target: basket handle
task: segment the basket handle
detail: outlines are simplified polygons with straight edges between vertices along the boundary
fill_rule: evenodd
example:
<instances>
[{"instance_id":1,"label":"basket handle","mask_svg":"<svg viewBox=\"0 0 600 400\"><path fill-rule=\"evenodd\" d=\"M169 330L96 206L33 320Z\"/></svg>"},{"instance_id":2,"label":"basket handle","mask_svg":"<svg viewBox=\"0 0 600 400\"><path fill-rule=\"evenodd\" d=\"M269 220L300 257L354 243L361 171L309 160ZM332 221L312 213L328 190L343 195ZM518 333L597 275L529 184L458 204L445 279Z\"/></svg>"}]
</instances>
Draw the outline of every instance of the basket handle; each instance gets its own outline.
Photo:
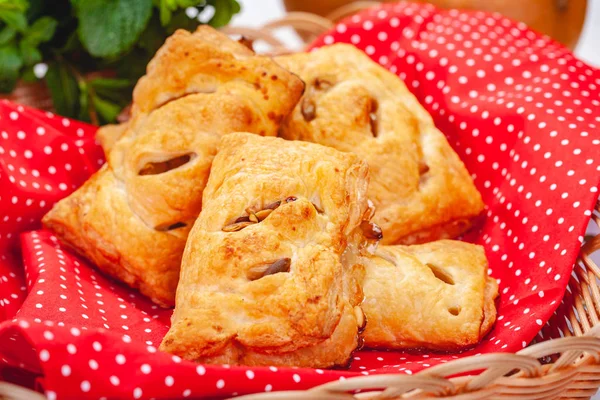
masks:
<instances>
[{"instance_id":1,"label":"basket handle","mask_svg":"<svg viewBox=\"0 0 600 400\"><path fill-rule=\"evenodd\" d=\"M15 400L45 400L46 396L43 395L38 392L7 382L0 382L0 399Z\"/></svg>"},{"instance_id":2,"label":"basket handle","mask_svg":"<svg viewBox=\"0 0 600 400\"><path fill-rule=\"evenodd\" d=\"M291 51L282 41L275 36L274 31L279 28L290 27L302 34L301 36L304 46L317 37L333 28L336 22L350 15L367 8L372 7L382 3L377 1L356 1L344 5L334 10L325 17L310 13L304 12L291 12L282 17L273 20L260 27L255 28L251 27L237 27L227 26L220 29L226 34L241 35L251 40L261 40L268 44L272 47L271 54L275 55L287 53Z\"/></svg>"},{"instance_id":3,"label":"basket handle","mask_svg":"<svg viewBox=\"0 0 600 400\"><path fill-rule=\"evenodd\" d=\"M348 16L368 8L373 7L383 3L378 1L355 1L341 6L333 11L327 15L327 19L336 22Z\"/></svg>"}]
</instances>

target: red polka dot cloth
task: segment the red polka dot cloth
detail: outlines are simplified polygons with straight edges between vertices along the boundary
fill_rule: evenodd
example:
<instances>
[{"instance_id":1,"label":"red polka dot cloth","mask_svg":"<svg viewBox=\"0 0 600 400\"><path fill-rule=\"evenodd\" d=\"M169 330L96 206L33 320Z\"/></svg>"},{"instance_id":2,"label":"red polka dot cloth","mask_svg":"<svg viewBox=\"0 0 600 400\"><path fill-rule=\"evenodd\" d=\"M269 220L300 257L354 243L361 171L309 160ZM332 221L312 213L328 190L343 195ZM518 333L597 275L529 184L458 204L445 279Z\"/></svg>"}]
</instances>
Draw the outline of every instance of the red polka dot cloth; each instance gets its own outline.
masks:
<instances>
[{"instance_id":1,"label":"red polka dot cloth","mask_svg":"<svg viewBox=\"0 0 600 400\"><path fill-rule=\"evenodd\" d=\"M3 379L44 390L49 399L221 397L264 391L304 389L332 380L353 376L386 373L414 374L425 368L465 356L498 351L515 352L527 345L559 306L597 196L600 167L600 72L575 59L568 50L516 23L495 14L438 10L431 6L402 3L376 7L349 18L318 40L315 46L337 42L353 43L382 65L400 76L425 106L472 173L487 206L484 219L468 239L485 247L490 263L490 272L500 281L499 318L493 330L477 348L458 354L358 351L349 370L331 371L272 367L254 368L194 364L156 350L168 328L171 311L159 309L138 293L103 276L82 259L68 252L51 233L39 229L39 220L55 201L69 194L103 163L102 151L93 141L94 127L6 102L0 102L0 320L0 372Z\"/></svg>"}]
</instances>

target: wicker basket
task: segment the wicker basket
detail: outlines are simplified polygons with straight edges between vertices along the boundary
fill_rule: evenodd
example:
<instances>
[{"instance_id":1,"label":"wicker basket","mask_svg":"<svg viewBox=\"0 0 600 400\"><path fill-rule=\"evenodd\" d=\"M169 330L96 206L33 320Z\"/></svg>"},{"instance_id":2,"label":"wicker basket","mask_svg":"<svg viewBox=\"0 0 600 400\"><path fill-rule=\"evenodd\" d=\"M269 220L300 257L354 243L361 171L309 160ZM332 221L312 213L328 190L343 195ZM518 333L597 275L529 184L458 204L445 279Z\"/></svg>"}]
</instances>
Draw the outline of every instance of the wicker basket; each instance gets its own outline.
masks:
<instances>
[{"instance_id":1,"label":"wicker basket","mask_svg":"<svg viewBox=\"0 0 600 400\"><path fill-rule=\"evenodd\" d=\"M236 397L236 399L253 400L273 399L292 400L318 399L327 400L423 398L441 398L466 400L485 399L588 399L595 394L600 386L600 268L591 258L592 253L600 251L600 234L584 242L561 305L539 334L534 344L516 353L492 353L458 359L426 369L413 375L397 374L385 374L355 377L327 383L305 391L290 391L263 393ZM373 6L374 2L358 2L342 7L327 18L307 13L293 12L260 28L225 27L223 31L232 35L240 35L252 41L260 40L270 45L270 54L283 54L292 52L273 32L278 28L291 25L307 42L332 27L334 21L368 6ZM7 99L43 109L52 109L48 91L41 84L20 84ZM0 398L19 400L45 398L38 393L7 383L0 383ZM591 219L600 228L600 200Z\"/></svg>"}]
</instances>

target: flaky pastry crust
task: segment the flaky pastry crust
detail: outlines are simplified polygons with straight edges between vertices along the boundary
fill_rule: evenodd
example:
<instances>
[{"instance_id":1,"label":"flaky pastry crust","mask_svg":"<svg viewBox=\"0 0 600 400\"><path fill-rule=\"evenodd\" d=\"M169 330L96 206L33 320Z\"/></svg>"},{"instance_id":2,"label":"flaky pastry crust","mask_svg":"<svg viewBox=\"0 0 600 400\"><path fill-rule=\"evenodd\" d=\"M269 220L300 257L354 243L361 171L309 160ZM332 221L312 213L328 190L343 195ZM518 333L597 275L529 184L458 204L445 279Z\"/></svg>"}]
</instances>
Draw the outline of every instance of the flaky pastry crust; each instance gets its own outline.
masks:
<instances>
[{"instance_id":1,"label":"flaky pastry crust","mask_svg":"<svg viewBox=\"0 0 600 400\"><path fill-rule=\"evenodd\" d=\"M160 305L173 306L182 252L189 231L201 208L202 194L221 135L237 131L246 131L261 135L275 136L282 118L293 108L303 90L303 82L268 58L254 55L249 49L207 26L201 26L194 34L181 30L170 37L149 64L146 75L140 79L134 90L131 119L123 126L109 128L101 137L109 148L107 165L93 175L87 183L71 195L57 203L43 219L44 226L56 232L59 238L90 260L102 270L136 288Z\"/></svg>"},{"instance_id":2,"label":"flaky pastry crust","mask_svg":"<svg viewBox=\"0 0 600 400\"><path fill-rule=\"evenodd\" d=\"M303 367L327 367L346 364L357 345L362 293L358 281L363 277L363 266L349 262L347 253L359 251L365 240L362 234L367 207L368 166L353 154L314 144L233 132L222 139L204 195L202 212L192 228L184 253L172 324L161 345L163 350L196 362L253 365L289 365Z\"/></svg>"},{"instance_id":3,"label":"flaky pastry crust","mask_svg":"<svg viewBox=\"0 0 600 400\"><path fill-rule=\"evenodd\" d=\"M104 151L104 152L107 157L112 148L119 139L124 135L127 130L128 126L128 122L117 124L110 124L102 126L96 131L96 139Z\"/></svg>"},{"instance_id":4,"label":"flaky pastry crust","mask_svg":"<svg viewBox=\"0 0 600 400\"><path fill-rule=\"evenodd\" d=\"M475 345L489 332L496 318L496 310L494 301L498 294L498 285L496 280L487 275L488 264L483 247L458 241L442 240L421 245L403 246L381 246L374 257L365 262L366 271L363 286L365 298L362 306L368 321L363 337L366 347L395 349L422 348L452 351Z\"/></svg>"},{"instance_id":5,"label":"flaky pastry crust","mask_svg":"<svg viewBox=\"0 0 600 400\"><path fill-rule=\"evenodd\" d=\"M390 244L396 243L409 244L454 237L463 232L471 225L471 219L483 210L482 198L475 187L467 170L442 133L436 129L431 117L398 77L378 65L362 52L351 45L335 44L309 52L277 57L276 61L301 77L308 84L304 96L282 126L281 136L287 139L310 141L355 153L368 162L371 173L369 197L375 204L377 210L374 220L384 231L383 243Z\"/></svg>"}]
</instances>

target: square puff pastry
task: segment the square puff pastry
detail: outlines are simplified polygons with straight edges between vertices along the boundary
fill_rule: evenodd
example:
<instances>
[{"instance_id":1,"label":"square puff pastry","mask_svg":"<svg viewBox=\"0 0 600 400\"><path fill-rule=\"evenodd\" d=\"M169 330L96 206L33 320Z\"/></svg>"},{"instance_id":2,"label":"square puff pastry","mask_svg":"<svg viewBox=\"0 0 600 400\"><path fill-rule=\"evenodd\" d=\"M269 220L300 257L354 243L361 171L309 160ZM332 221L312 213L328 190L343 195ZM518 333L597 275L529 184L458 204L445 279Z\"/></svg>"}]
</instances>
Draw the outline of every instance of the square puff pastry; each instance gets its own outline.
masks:
<instances>
[{"instance_id":1,"label":"square puff pastry","mask_svg":"<svg viewBox=\"0 0 600 400\"><path fill-rule=\"evenodd\" d=\"M180 262L188 233L201 208L202 192L208 178L211 163L222 135L241 130L263 135L276 135L282 117L289 113L301 95L304 86L301 80L266 57L255 56L249 49L207 26L201 26L194 34L180 30L170 37L149 64L146 75L140 79L134 91L131 119L125 124L109 128L100 136L105 146L110 147L108 162L78 190L56 204L43 220L44 225L55 232L58 237L110 275L141 291L163 307L173 305L179 273Z\"/></svg>"},{"instance_id":2,"label":"square puff pastry","mask_svg":"<svg viewBox=\"0 0 600 400\"><path fill-rule=\"evenodd\" d=\"M171 328L163 340L161 349L186 359L199 362L253 365L285 365L303 367L327 367L347 364L358 343L358 329L364 325L364 316L358 306L363 297L358 281L362 278L363 266L350 262L364 243L363 232L369 213L366 196L368 177L367 165L353 154L314 144L240 133L223 136L203 198L203 210L194 225L185 248Z\"/></svg>"},{"instance_id":3,"label":"square puff pastry","mask_svg":"<svg viewBox=\"0 0 600 400\"><path fill-rule=\"evenodd\" d=\"M490 330L496 318L496 311L494 301L498 294L498 282L487 275L488 264L482 247L458 241L442 240L421 245L403 246L380 246L375 256L365 263L366 272L363 287L365 299L362 305L368 322L363 335L366 347L378 348L401 349L418 347L441 350L458 350L478 343Z\"/></svg>"},{"instance_id":4,"label":"square puff pastry","mask_svg":"<svg viewBox=\"0 0 600 400\"><path fill-rule=\"evenodd\" d=\"M383 243L420 243L437 239L455 237L469 228L471 219L483 210L482 200L465 167L444 136L435 126L431 118L399 78L371 60L368 56L351 45L337 44L310 52L278 57L276 61L302 78L308 86L302 99L282 126L281 136L288 139L311 141L345 151L352 151L368 162L371 178L369 197L375 204L376 212L374 220L384 231Z\"/></svg>"}]
</instances>

